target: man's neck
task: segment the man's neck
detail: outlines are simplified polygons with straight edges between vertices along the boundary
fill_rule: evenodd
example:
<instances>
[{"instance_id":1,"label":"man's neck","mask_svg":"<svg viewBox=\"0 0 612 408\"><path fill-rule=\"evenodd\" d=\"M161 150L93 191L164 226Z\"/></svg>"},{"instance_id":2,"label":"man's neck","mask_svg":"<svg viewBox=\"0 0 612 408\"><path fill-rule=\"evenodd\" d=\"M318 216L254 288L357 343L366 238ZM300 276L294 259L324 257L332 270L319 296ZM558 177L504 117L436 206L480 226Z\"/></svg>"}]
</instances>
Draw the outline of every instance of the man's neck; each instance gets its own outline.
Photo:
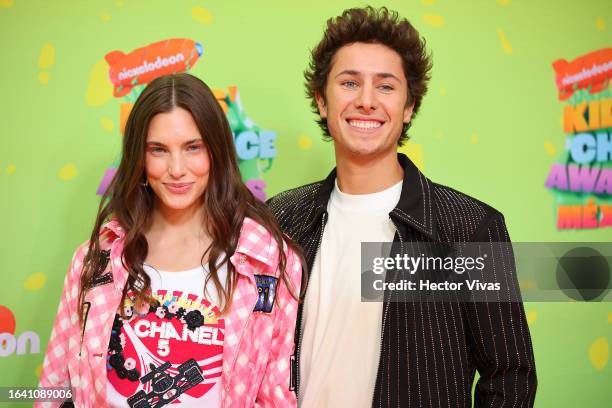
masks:
<instances>
[{"instance_id":1,"label":"man's neck","mask_svg":"<svg viewBox=\"0 0 612 408\"><path fill-rule=\"evenodd\" d=\"M354 157L350 158L340 157L336 152L337 180L338 186L343 193L352 194L369 194L379 192L387 189L401 181L404 175L404 172L397 158L397 154L389 154L373 158L371 157Z\"/></svg>"}]
</instances>

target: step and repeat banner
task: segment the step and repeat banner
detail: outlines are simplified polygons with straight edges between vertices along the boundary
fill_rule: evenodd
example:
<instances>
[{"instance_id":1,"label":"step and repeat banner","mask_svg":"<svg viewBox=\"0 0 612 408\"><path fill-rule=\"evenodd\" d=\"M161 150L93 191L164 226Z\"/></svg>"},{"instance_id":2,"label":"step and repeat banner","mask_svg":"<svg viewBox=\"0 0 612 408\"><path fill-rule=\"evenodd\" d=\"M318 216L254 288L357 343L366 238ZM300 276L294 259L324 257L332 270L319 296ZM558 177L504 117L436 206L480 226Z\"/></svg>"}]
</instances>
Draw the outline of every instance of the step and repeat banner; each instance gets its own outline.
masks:
<instances>
[{"instance_id":1,"label":"step and repeat banner","mask_svg":"<svg viewBox=\"0 0 612 408\"><path fill-rule=\"evenodd\" d=\"M308 63L309 51L320 39L327 19L356 4L348 1L311 0L308 5L282 1L154 1L106 0L97 2L0 0L0 82L1 86L0 217L2 229L0 323L0 386L31 386L36 385L66 271L74 249L89 236L99 200L116 171L125 121L137 97L151 80L166 73L188 72L204 80L213 90L232 127L243 180L256 197L263 200L283 190L323 178L333 168L333 146L322 139L303 89L303 72ZM401 149L434 181L451 186L487 202L504 213L512 239L518 242L604 242L612 239L612 9L606 1L584 0L579 6L548 0L480 0L474 1L410 0L372 3L390 7L411 20L427 41L434 63L429 91L410 131L411 140ZM539 383L536 406L604 406L611 399L612 372L609 357L612 334L612 304L604 302L578 302L570 300L552 303L525 303L535 351Z\"/></svg>"}]
</instances>

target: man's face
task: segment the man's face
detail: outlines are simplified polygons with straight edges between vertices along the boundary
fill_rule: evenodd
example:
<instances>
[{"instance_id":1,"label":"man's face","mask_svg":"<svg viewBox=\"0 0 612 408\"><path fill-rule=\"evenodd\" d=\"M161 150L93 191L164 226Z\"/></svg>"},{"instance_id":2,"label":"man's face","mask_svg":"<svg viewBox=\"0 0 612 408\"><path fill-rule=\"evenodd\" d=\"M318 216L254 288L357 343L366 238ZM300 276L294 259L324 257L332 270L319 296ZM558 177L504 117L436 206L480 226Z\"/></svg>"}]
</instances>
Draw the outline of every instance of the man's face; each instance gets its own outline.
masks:
<instances>
[{"instance_id":1,"label":"man's face","mask_svg":"<svg viewBox=\"0 0 612 408\"><path fill-rule=\"evenodd\" d=\"M413 105L407 106L407 82L403 69L401 58L394 50L379 44L353 43L339 49L334 55L325 90L325 100L321 94L316 97L321 117L326 118L330 134L334 141L337 157L361 159L369 157L373 158L389 154L395 154L404 123L409 123L412 113Z\"/></svg>"}]
</instances>

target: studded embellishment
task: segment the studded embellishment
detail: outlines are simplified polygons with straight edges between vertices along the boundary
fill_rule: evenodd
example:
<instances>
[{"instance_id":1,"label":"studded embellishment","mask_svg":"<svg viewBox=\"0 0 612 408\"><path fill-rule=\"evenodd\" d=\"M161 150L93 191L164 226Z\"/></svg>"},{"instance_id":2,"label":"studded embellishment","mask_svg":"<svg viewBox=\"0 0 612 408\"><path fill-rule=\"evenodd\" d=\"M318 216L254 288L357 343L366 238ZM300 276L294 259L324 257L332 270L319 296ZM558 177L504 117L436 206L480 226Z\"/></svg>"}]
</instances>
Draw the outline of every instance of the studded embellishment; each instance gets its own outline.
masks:
<instances>
[{"instance_id":1,"label":"studded embellishment","mask_svg":"<svg viewBox=\"0 0 612 408\"><path fill-rule=\"evenodd\" d=\"M258 299L253 312L271 313L272 311L275 299L278 279L277 277L266 275L255 275L255 277L258 293Z\"/></svg>"},{"instance_id":2,"label":"studded embellishment","mask_svg":"<svg viewBox=\"0 0 612 408\"><path fill-rule=\"evenodd\" d=\"M149 364L151 371L142 377L139 381L143 384L151 383L146 388L149 392L141 390L127 399L128 405L135 408L154 407L160 407L170 403L175 400L182 394L204 381L204 377L200 368L196 360L192 358L179 365L176 369L172 370L170 362L166 362L157 367L152 363ZM178 372L175 376L168 371Z\"/></svg>"},{"instance_id":3,"label":"studded embellishment","mask_svg":"<svg viewBox=\"0 0 612 408\"><path fill-rule=\"evenodd\" d=\"M102 250L100 253L99 263L99 267L92 279L90 287L91 288L99 286L113 282L113 276L111 271L104 273L108 265L110 258L110 250Z\"/></svg>"}]
</instances>

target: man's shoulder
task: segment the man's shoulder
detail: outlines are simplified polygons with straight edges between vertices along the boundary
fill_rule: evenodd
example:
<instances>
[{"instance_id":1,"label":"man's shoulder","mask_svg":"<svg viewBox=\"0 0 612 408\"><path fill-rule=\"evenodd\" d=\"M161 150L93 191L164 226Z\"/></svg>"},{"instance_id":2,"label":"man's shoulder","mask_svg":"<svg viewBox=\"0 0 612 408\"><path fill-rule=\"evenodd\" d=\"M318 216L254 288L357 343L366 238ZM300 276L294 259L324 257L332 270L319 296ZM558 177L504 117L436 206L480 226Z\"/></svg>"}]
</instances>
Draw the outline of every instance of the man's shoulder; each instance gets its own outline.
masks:
<instances>
[{"instance_id":1,"label":"man's shoulder","mask_svg":"<svg viewBox=\"0 0 612 408\"><path fill-rule=\"evenodd\" d=\"M317 197L323 181L318 181L282 192L273 197L266 202L275 216L282 230L289 236L296 240L302 236L304 229L316 215Z\"/></svg>"},{"instance_id":2,"label":"man's shoulder","mask_svg":"<svg viewBox=\"0 0 612 408\"><path fill-rule=\"evenodd\" d=\"M267 200L268 205L272 211L277 217L282 213L287 211L292 212L297 210L299 211L308 206L313 206L315 202L320 187L323 181L317 181L312 183L300 186L280 193Z\"/></svg>"},{"instance_id":3,"label":"man's shoulder","mask_svg":"<svg viewBox=\"0 0 612 408\"><path fill-rule=\"evenodd\" d=\"M435 201L435 211L439 229L448 237L456 241L472 240L485 228L495 222L499 222L504 223L503 214L492 206L482 201L467 194L450 187L440 184L432 182L432 188Z\"/></svg>"},{"instance_id":4,"label":"man's shoulder","mask_svg":"<svg viewBox=\"0 0 612 408\"><path fill-rule=\"evenodd\" d=\"M433 190L436 202L449 205L453 205L456 210L460 212L471 212L480 213L484 215L500 214L499 211L490 205L472 196L448 186L433 182L432 181Z\"/></svg>"}]
</instances>

